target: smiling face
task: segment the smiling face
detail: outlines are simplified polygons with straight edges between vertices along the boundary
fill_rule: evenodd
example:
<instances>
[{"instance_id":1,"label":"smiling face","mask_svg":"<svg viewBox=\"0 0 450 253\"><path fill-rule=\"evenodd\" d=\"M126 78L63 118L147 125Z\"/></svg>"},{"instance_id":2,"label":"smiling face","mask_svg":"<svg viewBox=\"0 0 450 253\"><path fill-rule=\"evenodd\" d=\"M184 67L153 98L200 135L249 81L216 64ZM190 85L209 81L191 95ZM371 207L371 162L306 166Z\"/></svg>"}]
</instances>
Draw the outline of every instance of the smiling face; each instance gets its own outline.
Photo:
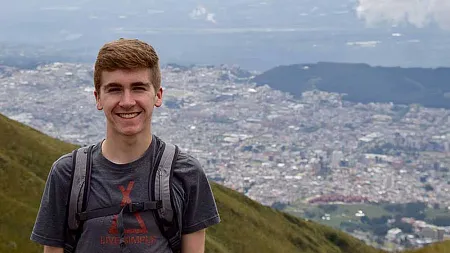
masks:
<instances>
[{"instance_id":1,"label":"smiling face","mask_svg":"<svg viewBox=\"0 0 450 253\"><path fill-rule=\"evenodd\" d=\"M97 109L104 111L107 121L107 137L122 136L144 136L151 133L151 121L154 107L159 107L162 103L162 88L155 90L151 80L151 71L147 68L138 68L140 69L125 70L121 69L112 71L102 71L100 90L94 92L97 104Z\"/></svg>"}]
</instances>

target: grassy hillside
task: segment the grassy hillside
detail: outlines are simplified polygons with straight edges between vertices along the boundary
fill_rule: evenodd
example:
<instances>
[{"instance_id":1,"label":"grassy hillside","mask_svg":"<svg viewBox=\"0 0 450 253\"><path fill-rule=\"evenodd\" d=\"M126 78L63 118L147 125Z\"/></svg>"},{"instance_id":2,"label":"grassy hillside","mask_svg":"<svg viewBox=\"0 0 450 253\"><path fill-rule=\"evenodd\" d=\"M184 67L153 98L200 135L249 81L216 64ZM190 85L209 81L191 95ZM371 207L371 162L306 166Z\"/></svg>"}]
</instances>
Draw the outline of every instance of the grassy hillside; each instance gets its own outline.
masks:
<instances>
[{"instance_id":1,"label":"grassy hillside","mask_svg":"<svg viewBox=\"0 0 450 253\"><path fill-rule=\"evenodd\" d=\"M59 157L62 153L72 150L74 146L62 142L48 137L28 127L10 120L0 115L0 201L0 246L0 252L42 252L39 248L32 244L29 240L30 233L39 205L42 192L48 172L54 160Z\"/></svg>"},{"instance_id":2,"label":"grassy hillside","mask_svg":"<svg viewBox=\"0 0 450 253\"><path fill-rule=\"evenodd\" d=\"M267 252L320 252L324 253L343 252L357 252L374 253L379 251L366 245L342 232L314 223L305 221L261 205L238 193L213 183L213 189L222 219L222 223L209 229L207 237L207 252L227 253L254 252L262 253ZM47 174L54 160L64 153L71 151L75 146L48 137L30 128L6 118L0 115L0 181L0 246L0 253L21 252L33 253L42 252L42 248L29 240L30 234L39 205Z\"/></svg>"},{"instance_id":3,"label":"grassy hillside","mask_svg":"<svg viewBox=\"0 0 450 253\"><path fill-rule=\"evenodd\" d=\"M272 88L291 93L296 96L300 96L302 92L316 88L323 91L343 93L349 94L343 98L348 101L365 103L374 102L393 102L396 104L421 104L428 107L437 107L450 108L450 101L449 97L450 87L447 83L450 77L450 68L439 68L435 69L427 68L374 67L365 64L337 63L320 62L315 64L299 64L275 67L255 77L253 81L260 85L268 84Z\"/></svg>"},{"instance_id":4,"label":"grassy hillside","mask_svg":"<svg viewBox=\"0 0 450 253\"><path fill-rule=\"evenodd\" d=\"M214 192L217 199L219 209L223 222L219 225L209 229L208 235L211 242L209 246L214 246L216 241L221 246L216 249L210 248L212 252L306 252L381 252L367 246L356 239L351 237L344 233L316 223L305 221L261 205L238 193L229 190L221 186L214 184Z\"/></svg>"},{"instance_id":5,"label":"grassy hillside","mask_svg":"<svg viewBox=\"0 0 450 253\"><path fill-rule=\"evenodd\" d=\"M438 243L425 247L421 249L408 251L404 252L405 253L445 253L450 252L450 241L446 241L444 242Z\"/></svg>"}]
</instances>

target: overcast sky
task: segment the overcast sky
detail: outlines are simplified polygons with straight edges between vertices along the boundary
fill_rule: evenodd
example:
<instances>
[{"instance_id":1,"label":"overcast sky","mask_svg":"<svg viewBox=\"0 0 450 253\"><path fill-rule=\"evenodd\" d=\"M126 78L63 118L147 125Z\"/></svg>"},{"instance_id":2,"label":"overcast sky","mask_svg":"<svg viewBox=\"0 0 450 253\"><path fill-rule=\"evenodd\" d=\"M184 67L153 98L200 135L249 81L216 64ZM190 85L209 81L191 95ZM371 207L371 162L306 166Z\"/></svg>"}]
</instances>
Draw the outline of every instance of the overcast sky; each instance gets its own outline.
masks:
<instances>
[{"instance_id":1,"label":"overcast sky","mask_svg":"<svg viewBox=\"0 0 450 253\"><path fill-rule=\"evenodd\" d=\"M303 62L330 61L361 62L378 65L425 66L450 66L450 0L226 0L81 0L20 0L12 1L0 0L0 43L28 44L68 50L92 57L105 41L123 37L139 38L151 42L167 61L185 64L199 63L209 64L236 63L248 69L265 69L277 64L287 64Z\"/></svg>"},{"instance_id":2,"label":"overcast sky","mask_svg":"<svg viewBox=\"0 0 450 253\"><path fill-rule=\"evenodd\" d=\"M160 1L156 0L75 0L71 1L49 0L19 0L17 1L5 1L1 2L0 14L12 20L25 11L45 11L38 14L43 14L47 11L80 11L80 13L88 12L98 14L115 13L120 10L125 13L138 10L149 10L149 15L169 16L175 20L181 15L187 17L194 13L196 18L205 16L204 20L210 23L221 23L220 21L227 18L235 20L236 16L247 14L247 10L255 17L261 15L260 19L266 23L275 23L286 18L294 23L303 15L322 15L323 20L328 20L332 12L341 12L347 10L351 16L359 18L369 26L396 25L410 24L421 29L429 24L436 25L443 29L450 30L450 0L275 0L231 0L224 2L216 0L185 0L181 1L171 0ZM204 14L199 8L205 8ZM40 17L32 15L36 20ZM241 20L236 20L240 25ZM273 16L269 14L278 14ZM160 11L165 13L155 12Z\"/></svg>"},{"instance_id":3,"label":"overcast sky","mask_svg":"<svg viewBox=\"0 0 450 253\"><path fill-rule=\"evenodd\" d=\"M373 26L378 25L381 23L390 23L394 25L398 25L408 23L420 28L421 28L433 22L443 29L450 30L450 0L358 0L357 14L360 18L365 20L368 25Z\"/></svg>"}]
</instances>

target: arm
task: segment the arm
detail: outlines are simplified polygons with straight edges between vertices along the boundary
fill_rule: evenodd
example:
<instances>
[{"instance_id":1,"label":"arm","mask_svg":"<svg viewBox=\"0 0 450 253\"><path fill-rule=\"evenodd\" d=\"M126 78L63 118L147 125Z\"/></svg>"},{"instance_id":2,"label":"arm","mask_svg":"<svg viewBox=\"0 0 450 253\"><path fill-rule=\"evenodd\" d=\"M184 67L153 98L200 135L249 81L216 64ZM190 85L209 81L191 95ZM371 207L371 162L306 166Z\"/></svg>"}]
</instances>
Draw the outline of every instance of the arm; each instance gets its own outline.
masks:
<instances>
[{"instance_id":1,"label":"arm","mask_svg":"<svg viewBox=\"0 0 450 253\"><path fill-rule=\"evenodd\" d=\"M64 249L62 248L52 247L48 246L44 246L44 253L63 253L64 251Z\"/></svg>"},{"instance_id":2,"label":"arm","mask_svg":"<svg viewBox=\"0 0 450 253\"><path fill-rule=\"evenodd\" d=\"M44 190L42 194L42 198L30 239L37 243L48 247L48 249L44 248L44 252L51 253L55 252L53 247L64 248L65 242L65 229L64 231L66 220L66 205L69 191L71 176L72 158L68 156L65 156L54 163L48 175ZM56 251L61 253L64 251Z\"/></svg>"},{"instance_id":3,"label":"arm","mask_svg":"<svg viewBox=\"0 0 450 253\"><path fill-rule=\"evenodd\" d=\"M214 197L206 175L196 159L180 151L174 171L174 183L183 188L183 210L181 210L182 234L181 239L181 245L182 253L205 253L206 244L206 228L219 223L220 219Z\"/></svg>"},{"instance_id":4,"label":"arm","mask_svg":"<svg viewBox=\"0 0 450 253\"><path fill-rule=\"evenodd\" d=\"M206 229L203 229L196 232L182 235L182 248L181 252L184 253L204 253L205 247L205 241ZM46 253L48 252L43 252Z\"/></svg>"}]
</instances>

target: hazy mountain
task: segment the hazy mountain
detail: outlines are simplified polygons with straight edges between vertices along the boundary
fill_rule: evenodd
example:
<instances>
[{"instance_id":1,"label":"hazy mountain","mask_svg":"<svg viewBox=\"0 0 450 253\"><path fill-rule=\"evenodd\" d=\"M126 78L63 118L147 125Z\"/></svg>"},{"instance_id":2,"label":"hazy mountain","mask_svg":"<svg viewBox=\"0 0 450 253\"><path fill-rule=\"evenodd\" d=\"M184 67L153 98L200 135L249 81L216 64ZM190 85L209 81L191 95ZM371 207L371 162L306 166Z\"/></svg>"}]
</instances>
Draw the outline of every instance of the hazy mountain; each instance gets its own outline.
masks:
<instances>
[{"instance_id":1,"label":"hazy mountain","mask_svg":"<svg viewBox=\"0 0 450 253\"><path fill-rule=\"evenodd\" d=\"M259 85L267 84L275 89L290 93L296 96L300 97L304 91L315 89L346 94L343 99L353 102L368 103L372 102L402 104L421 104L427 107L446 108L450 108L449 94L450 90L448 83L450 79L450 68L407 68L370 66L366 64L352 64L338 63L320 62L316 64L297 64L285 66L278 66L252 78Z\"/></svg>"}]
</instances>

